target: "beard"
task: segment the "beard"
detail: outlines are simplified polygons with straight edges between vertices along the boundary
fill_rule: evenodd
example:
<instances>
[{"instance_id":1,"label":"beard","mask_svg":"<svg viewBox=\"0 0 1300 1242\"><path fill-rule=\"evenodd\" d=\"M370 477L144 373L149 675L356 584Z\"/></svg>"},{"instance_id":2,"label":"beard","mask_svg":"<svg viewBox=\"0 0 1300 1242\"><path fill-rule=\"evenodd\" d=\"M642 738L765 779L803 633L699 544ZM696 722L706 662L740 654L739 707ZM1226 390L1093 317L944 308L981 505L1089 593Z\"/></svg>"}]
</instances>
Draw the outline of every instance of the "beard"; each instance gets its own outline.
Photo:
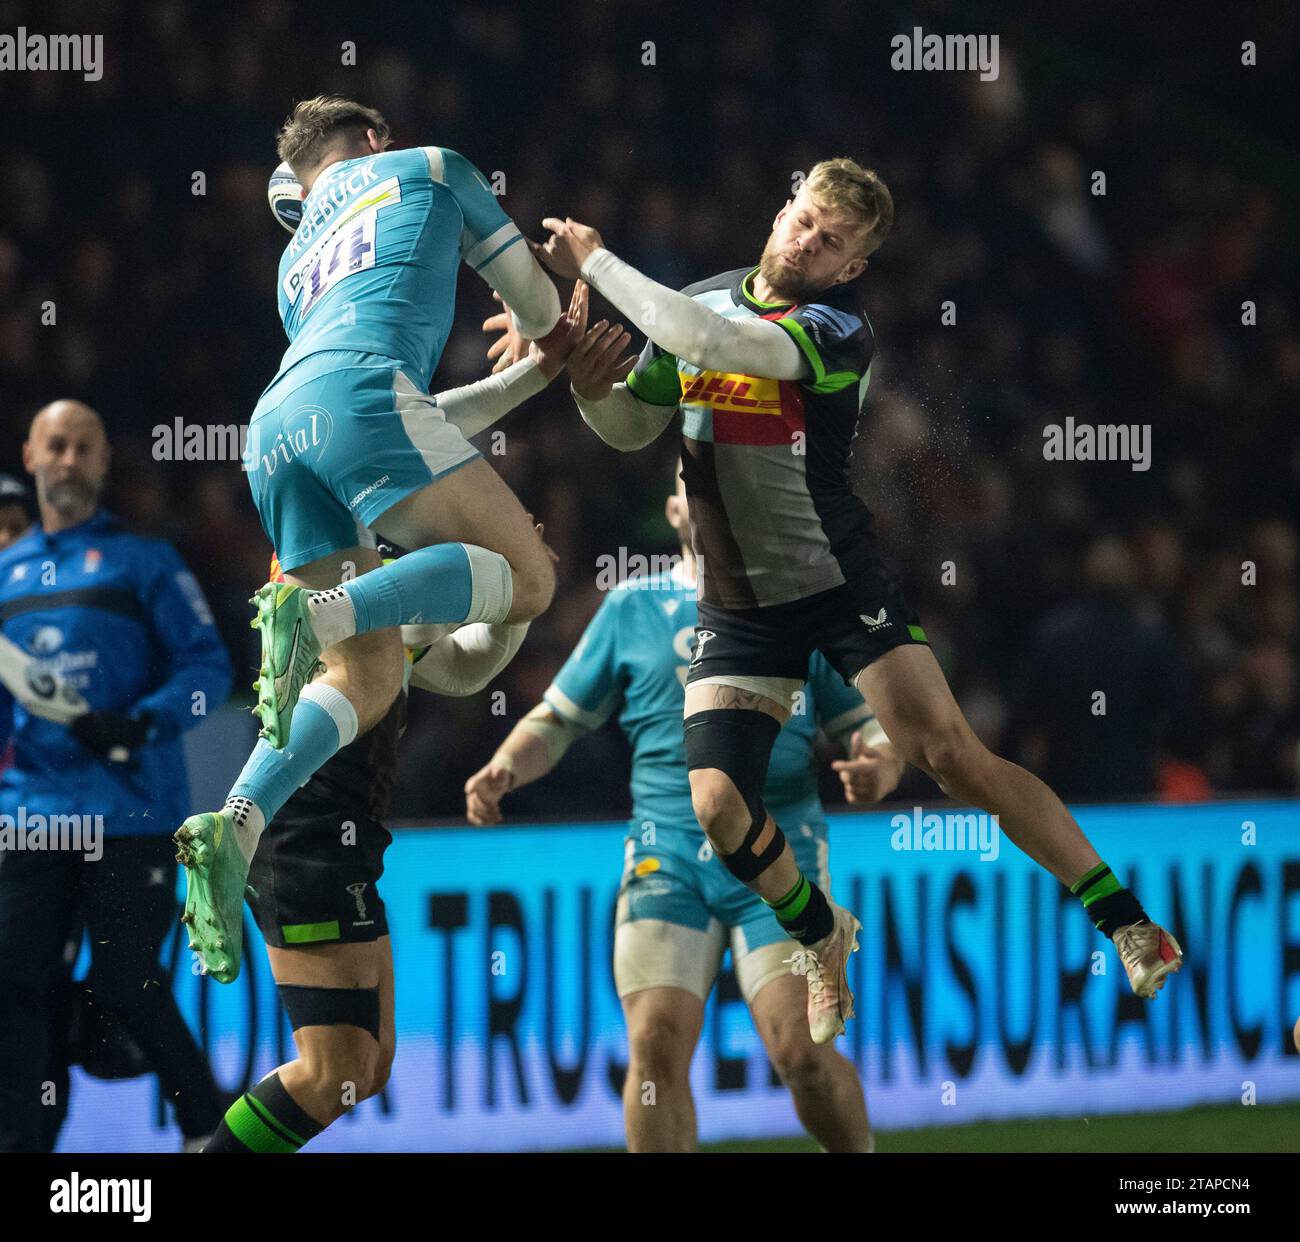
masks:
<instances>
[{"instance_id":1,"label":"beard","mask_svg":"<svg viewBox=\"0 0 1300 1242\"><path fill-rule=\"evenodd\" d=\"M74 513L84 508L94 508L98 501L101 486L79 479L51 484L46 491L45 500L56 512L62 514Z\"/></svg>"},{"instance_id":2,"label":"beard","mask_svg":"<svg viewBox=\"0 0 1300 1242\"><path fill-rule=\"evenodd\" d=\"M800 302L821 291L821 287L806 277L804 273L781 262L779 257L782 252L768 244L760 259L759 270L766 283L783 299L793 302Z\"/></svg>"}]
</instances>

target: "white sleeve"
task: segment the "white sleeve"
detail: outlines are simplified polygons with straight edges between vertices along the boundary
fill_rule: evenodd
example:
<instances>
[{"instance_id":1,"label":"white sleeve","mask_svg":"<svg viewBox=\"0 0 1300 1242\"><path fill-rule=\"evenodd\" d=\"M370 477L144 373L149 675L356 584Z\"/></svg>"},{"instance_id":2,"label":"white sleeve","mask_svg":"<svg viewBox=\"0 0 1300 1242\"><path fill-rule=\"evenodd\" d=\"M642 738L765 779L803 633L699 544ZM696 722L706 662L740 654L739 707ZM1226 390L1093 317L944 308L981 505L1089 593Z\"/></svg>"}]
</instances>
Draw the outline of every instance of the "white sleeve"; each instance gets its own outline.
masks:
<instances>
[{"instance_id":1,"label":"white sleeve","mask_svg":"<svg viewBox=\"0 0 1300 1242\"><path fill-rule=\"evenodd\" d=\"M653 281L602 247L593 252L584 263L580 274L664 351L703 369L747 374L780 380L810 379L812 371L794 339L774 322L761 319L729 320L692 298Z\"/></svg>"},{"instance_id":2,"label":"white sleeve","mask_svg":"<svg viewBox=\"0 0 1300 1242\"><path fill-rule=\"evenodd\" d=\"M877 717L873 716L859 731L862 736L864 744L870 747L877 747L884 744L892 744L882 725Z\"/></svg>"},{"instance_id":3,"label":"white sleeve","mask_svg":"<svg viewBox=\"0 0 1300 1242\"><path fill-rule=\"evenodd\" d=\"M545 336L555 327L562 313L559 297L554 284L529 250L525 240L521 238L488 262L475 270L502 298L511 309L517 330L528 340ZM478 247L491 254L490 247L496 240L495 235ZM468 264L475 251L465 256Z\"/></svg>"},{"instance_id":4,"label":"white sleeve","mask_svg":"<svg viewBox=\"0 0 1300 1242\"><path fill-rule=\"evenodd\" d=\"M600 401L587 400L571 389L584 421L607 444L623 452L635 451L648 445L662 433L678 409L676 405L658 405L641 400L622 382L613 386L610 396Z\"/></svg>"},{"instance_id":5,"label":"white sleeve","mask_svg":"<svg viewBox=\"0 0 1300 1242\"><path fill-rule=\"evenodd\" d=\"M463 626L433 645L411 668L410 684L437 694L459 697L473 694L484 688L510 661L517 652L529 627L528 622L505 625L479 622Z\"/></svg>"},{"instance_id":6,"label":"white sleeve","mask_svg":"<svg viewBox=\"0 0 1300 1242\"><path fill-rule=\"evenodd\" d=\"M499 292L515 313L518 330L530 340L547 334L555 325L561 313L555 286L529 251L526 240L512 220L505 214L484 174L460 153L447 148L428 146L422 148L431 181L447 189L460 210L464 226L459 245L463 261Z\"/></svg>"},{"instance_id":7,"label":"white sleeve","mask_svg":"<svg viewBox=\"0 0 1300 1242\"><path fill-rule=\"evenodd\" d=\"M443 412L447 421L457 426L467 438L473 437L493 424L528 398L542 391L548 382L534 362L526 357L503 371L470 384L434 394L433 399Z\"/></svg>"}]
</instances>

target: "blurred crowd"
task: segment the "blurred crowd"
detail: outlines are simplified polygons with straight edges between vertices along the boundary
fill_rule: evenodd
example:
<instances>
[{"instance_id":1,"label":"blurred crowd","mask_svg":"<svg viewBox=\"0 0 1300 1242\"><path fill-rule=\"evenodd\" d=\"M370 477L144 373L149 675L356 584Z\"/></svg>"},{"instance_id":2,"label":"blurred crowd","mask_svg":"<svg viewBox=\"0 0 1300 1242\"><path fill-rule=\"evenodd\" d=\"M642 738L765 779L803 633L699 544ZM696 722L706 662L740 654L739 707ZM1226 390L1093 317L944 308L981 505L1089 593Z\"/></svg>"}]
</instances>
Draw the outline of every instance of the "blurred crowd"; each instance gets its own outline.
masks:
<instances>
[{"instance_id":1,"label":"blurred crowd","mask_svg":"<svg viewBox=\"0 0 1300 1242\"><path fill-rule=\"evenodd\" d=\"M3 74L0 93L9 125L0 218L0 468L16 469L26 417L55 396L78 396L102 411L114 444L108 505L142 529L172 538L203 581L239 668L255 668L246 597L265 579L270 552L238 463L155 460L156 425L244 423L285 347L275 308L275 271L286 237L265 205L275 130L297 97L338 90L384 110L398 143L452 146L504 183L503 207L534 237L544 214L567 214L599 228L611 250L674 287L756 261L774 214L816 159L848 153L879 169L895 194L897 227L861 282L879 348L852 471L962 704L984 740L1046 775L1066 797L1197 797L1246 790L1295 792L1300 784L1300 628L1297 621L1300 351L1294 224L1283 188L1296 169L1247 158L1257 138L1242 119L1194 103L1149 65L1140 77L1063 37L1002 35L999 75L890 72L888 42L896 31L978 29L962 4L901 5L887 13L743 6L548 5L534 14L506 4L390 5L382 21L333 3L0 3L0 29L103 31L103 80L53 73ZM506 438L482 448L539 521L561 559L558 598L499 682L474 699L415 703L395 806L397 816L458 816L463 782L543 691L599 603L598 557L674 551L661 506L673 484L674 444L620 456L586 432L561 380L499 425ZM602 816L626 809L625 756L609 728L516 802L515 814ZM1074 422L1150 426L1151 465L1044 460L1043 427ZM452 387L483 374L488 289L467 272L460 283L458 324L432 387Z\"/></svg>"}]
</instances>

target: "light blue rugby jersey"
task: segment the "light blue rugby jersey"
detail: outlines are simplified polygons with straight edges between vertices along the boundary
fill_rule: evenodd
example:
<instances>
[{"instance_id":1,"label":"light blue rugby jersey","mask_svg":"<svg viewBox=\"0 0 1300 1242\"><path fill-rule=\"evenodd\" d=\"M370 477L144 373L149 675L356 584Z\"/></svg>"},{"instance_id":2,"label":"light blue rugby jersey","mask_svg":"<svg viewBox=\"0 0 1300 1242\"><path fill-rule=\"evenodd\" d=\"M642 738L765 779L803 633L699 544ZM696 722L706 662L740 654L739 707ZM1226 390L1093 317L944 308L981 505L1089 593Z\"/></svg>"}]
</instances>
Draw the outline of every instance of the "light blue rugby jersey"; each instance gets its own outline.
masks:
<instances>
[{"instance_id":1,"label":"light blue rugby jersey","mask_svg":"<svg viewBox=\"0 0 1300 1242\"><path fill-rule=\"evenodd\" d=\"M614 712L633 752L631 788L635 821L699 830L692 807L683 738L684 685L688 664L695 645L696 585L685 585L677 574L656 574L621 584L608 594L543 699L561 718L596 729ZM812 760L814 740L819 727L835 740L872 719L872 712L856 689L846 684L818 651L812 658L799 714L793 715L775 740L763 799L778 823L824 823Z\"/></svg>"},{"instance_id":2,"label":"light blue rugby jersey","mask_svg":"<svg viewBox=\"0 0 1300 1242\"><path fill-rule=\"evenodd\" d=\"M482 174L462 155L443 148L422 146L345 160L325 170L304 201L302 219L279 264L279 312L291 343L281 362L281 374L303 358L325 349L367 352L399 359L427 389L453 323L457 271L462 260L477 271L523 237L500 205Z\"/></svg>"}]
</instances>

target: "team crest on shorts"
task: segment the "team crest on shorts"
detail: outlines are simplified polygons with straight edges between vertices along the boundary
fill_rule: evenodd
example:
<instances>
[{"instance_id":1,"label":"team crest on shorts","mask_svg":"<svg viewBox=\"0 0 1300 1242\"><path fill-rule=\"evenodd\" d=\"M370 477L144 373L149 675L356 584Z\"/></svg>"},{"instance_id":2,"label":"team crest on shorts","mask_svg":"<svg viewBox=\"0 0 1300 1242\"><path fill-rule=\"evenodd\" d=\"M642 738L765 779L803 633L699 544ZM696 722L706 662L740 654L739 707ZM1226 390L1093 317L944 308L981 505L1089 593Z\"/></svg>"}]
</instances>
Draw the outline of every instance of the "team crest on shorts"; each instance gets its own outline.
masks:
<instances>
[{"instance_id":1,"label":"team crest on shorts","mask_svg":"<svg viewBox=\"0 0 1300 1242\"><path fill-rule=\"evenodd\" d=\"M352 926L364 926L371 925L373 921L366 918L367 911L362 896L363 892L368 885L365 881L346 885L346 891L354 898L358 919L353 922Z\"/></svg>"},{"instance_id":2,"label":"team crest on shorts","mask_svg":"<svg viewBox=\"0 0 1300 1242\"><path fill-rule=\"evenodd\" d=\"M695 649L690 662L693 665L700 661L706 642L716 636L715 632L707 630L700 630L697 634L697 641Z\"/></svg>"}]
</instances>

